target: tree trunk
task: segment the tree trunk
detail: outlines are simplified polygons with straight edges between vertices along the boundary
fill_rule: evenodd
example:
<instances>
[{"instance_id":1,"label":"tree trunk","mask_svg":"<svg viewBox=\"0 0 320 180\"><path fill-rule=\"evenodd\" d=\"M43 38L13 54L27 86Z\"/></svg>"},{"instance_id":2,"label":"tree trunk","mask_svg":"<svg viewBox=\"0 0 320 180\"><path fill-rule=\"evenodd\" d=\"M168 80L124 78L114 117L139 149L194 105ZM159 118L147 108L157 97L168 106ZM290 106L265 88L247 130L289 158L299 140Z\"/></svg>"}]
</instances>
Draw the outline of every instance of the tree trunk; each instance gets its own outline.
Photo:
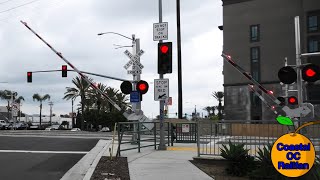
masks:
<instances>
[{"instance_id":1,"label":"tree trunk","mask_svg":"<svg viewBox=\"0 0 320 180\"><path fill-rule=\"evenodd\" d=\"M42 111L42 103L40 103L40 130L41 128L41 121L42 121L41 117L42 113L41 115Z\"/></svg>"},{"instance_id":2,"label":"tree trunk","mask_svg":"<svg viewBox=\"0 0 320 180\"><path fill-rule=\"evenodd\" d=\"M221 100L219 100L218 111L218 116L219 120L222 120L222 112L221 114L222 107Z\"/></svg>"},{"instance_id":3,"label":"tree trunk","mask_svg":"<svg viewBox=\"0 0 320 180\"><path fill-rule=\"evenodd\" d=\"M85 106L84 108L85 103L84 100L85 102L85 97L83 96L81 96L81 107L82 111L81 116L81 130L84 130L84 110Z\"/></svg>"},{"instance_id":4,"label":"tree trunk","mask_svg":"<svg viewBox=\"0 0 320 180\"><path fill-rule=\"evenodd\" d=\"M8 114L7 112L8 122L10 119L10 117L9 114L10 116L9 112L10 106L8 105L10 105L8 100L7 110Z\"/></svg>"}]
</instances>

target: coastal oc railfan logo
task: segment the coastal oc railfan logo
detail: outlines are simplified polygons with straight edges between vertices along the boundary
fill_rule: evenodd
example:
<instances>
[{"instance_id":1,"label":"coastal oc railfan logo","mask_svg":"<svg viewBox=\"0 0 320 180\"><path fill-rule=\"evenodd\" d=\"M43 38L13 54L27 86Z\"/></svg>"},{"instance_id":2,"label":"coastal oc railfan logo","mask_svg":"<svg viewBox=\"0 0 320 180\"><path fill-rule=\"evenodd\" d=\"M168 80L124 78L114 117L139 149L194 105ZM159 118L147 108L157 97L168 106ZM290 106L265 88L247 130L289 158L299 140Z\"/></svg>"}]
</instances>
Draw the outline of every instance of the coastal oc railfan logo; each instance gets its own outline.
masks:
<instances>
[{"instance_id":1,"label":"coastal oc railfan logo","mask_svg":"<svg viewBox=\"0 0 320 180\"><path fill-rule=\"evenodd\" d=\"M271 151L271 156L273 165L279 173L285 176L290 177L299 177L307 173L312 167L314 163L315 159L315 150L313 145L311 141L306 137L300 134L296 133L289 133L282 136L275 142Z\"/></svg>"}]
</instances>

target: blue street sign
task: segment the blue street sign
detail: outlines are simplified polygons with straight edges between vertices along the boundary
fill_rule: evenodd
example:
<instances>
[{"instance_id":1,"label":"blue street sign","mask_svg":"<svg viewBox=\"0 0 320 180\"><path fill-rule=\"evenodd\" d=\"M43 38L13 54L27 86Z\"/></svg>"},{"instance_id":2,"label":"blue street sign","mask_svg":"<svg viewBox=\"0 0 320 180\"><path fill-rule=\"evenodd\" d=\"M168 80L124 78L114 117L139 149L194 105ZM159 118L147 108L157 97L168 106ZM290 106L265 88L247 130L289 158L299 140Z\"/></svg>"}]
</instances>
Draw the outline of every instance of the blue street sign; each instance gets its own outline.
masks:
<instances>
[{"instance_id":1,"label":"blue street sign","mask_svg":"<svg viewBox=\"0 0 320 180\"><path fill-rule=\"evenodd\" d=\"M137 91L132 91L130 94L130 102L136 102L136 103L140 102L140 93Z\"/></svg>"}]
</instances>

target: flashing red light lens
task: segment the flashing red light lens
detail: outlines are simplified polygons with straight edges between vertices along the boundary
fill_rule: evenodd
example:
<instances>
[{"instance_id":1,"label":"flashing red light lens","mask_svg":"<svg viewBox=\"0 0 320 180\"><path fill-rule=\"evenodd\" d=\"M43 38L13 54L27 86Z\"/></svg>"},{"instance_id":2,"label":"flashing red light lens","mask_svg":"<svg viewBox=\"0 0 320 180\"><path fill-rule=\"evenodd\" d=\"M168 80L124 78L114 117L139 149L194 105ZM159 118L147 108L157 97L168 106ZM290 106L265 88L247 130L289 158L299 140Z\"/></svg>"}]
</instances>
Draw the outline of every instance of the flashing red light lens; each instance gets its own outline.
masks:
<instances>
[{"instance_id":1,"label":"flashing red light lens","mask_svg":"<svg viewBox=\"0 0 320 180\"><path fill-rule=\"evenodd\" d=\"M62 70L66 70L67 68L67 66L62 66Z\"/></svg>"},{"instance_id":2,"label":"flashing red light lens","mask_svg":"<svg viewBox=\"0 0 320 180\"><path fill-rule=\"evenodd\" d=\"M164 45L160 47L161 52L165 54L168 52L169 48L167 45Z\"/></svg>"},{"instance_id":3,"label":"flashing red light lens","mask_svg":"<svg viewBox=\"0 0 320 180\"><path fill-rule=\"evenodd\" d=\"M138 88L139 88L140 91L142 91L146 90L147 87L146 84L139 84Z\"/></svg>"},{"instance_id":4,"label":"flashing red light lens","mask_svg":"<svg viewBox=\"0 0 320 180\"><path fill-rule=\"evenodd\" d=\"M306 72L306 76L311 77L315 76L316 74L316 72L312 69L307 69Z\"/></svg>"},{"instance_id":5,"label":"flashing red light lens","mask_svg":"<svg viewBox=\"0 0 320 180\"><path fill-rule=\"evenodd\" d=\"M28 71L27 76L31 76L31 72L29 72Z\"/></svg>"},{"instance_id":6,"label":"flashing red light lens","mask_svg":"<svg viewBox=\"0 0 320 180\"><path fill-rule=\"evenodd\" d=\"M271 106L272 109L275 109L275 106Z\"/></svg>"},{"instance_id":7,"label":"flashing red light lens","mask_svg":"<svg viewBox=\"0 0 320 180\"><path fill-rule=\"evenodd\" d=\"M289 102L292 104L296 103L297 99L296 101L296 98L292 97L290 99L289 97Z\"/></svg>"},{"instance_id":8,"label":"flashing red light lens","mask_svg":"<svg viewBox=\"0 0 320 180\"><path fill-rule=\"evenodd\" d=\"M231 56L229 55L226 56L228 57L226 58L231 59Z\"/></svg>"},{"instance_id":9,"label":"flashing red light lens","mask_svg":"<svg viewBox=\"0 0 320 180\"><path fill-rule=\"evenodd\" d=\"M269 94L273 94L273 90L272 92L270 89Z\"/></svg>"}]
</instances>

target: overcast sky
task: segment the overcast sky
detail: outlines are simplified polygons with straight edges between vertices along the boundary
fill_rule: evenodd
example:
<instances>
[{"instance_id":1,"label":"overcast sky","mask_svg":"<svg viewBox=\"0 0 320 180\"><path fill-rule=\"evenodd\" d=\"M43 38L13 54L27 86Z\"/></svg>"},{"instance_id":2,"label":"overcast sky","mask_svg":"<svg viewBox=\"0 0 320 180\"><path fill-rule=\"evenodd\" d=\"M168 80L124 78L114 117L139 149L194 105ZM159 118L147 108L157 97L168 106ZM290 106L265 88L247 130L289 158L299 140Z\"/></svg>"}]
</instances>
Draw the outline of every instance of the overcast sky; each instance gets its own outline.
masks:
<instances>
[{"instance_id":1,"label":"overcast sky","mask_svg":"<svg viewBox=\"0 0 320 180\"><path fill-rule=\"evenodd\" d=\"M0 82L8 82L8 84L0 84L0 89L7 89L16 91L26 99L22 106L22 111L28 114L39 114L39 103L32 100L32 95L37 92L41 95L49 94L54 104L52 113L63 114L71 112L71 102L62 99L66 86L73 86L71 80L78 74L69 72L67 78L61 78L61 72L33 74L33 83L27 83L26 76L27 71L48 70L61 69L61 65L65 63L24 26L20 23L20 19L24 21L80 70L127 79L133 79L123 67L129 60L123 53L127 48L115 49L112 44L131 45L131 41L120 36L109 34L97 37L97 33L111 31L130 36L134 33L141 42L141 47L145 52L141 58L141 62L144 66L142 79L151 82L159 78L157 71L157 41L153 41L153 24L159 21L158 0L40 0L36 1L28 0L0 0L0 45L1 51ZM221 56L222 46L222 32L216 27L222 24L222 0L181 0L182 73L183 85L183 113L191 114L196 105L198 111L206 113L202 110L205 106L211 106L219 104L211 95L213 91L223 91L222 60ZM173 42L173 73L163 76L170 79L170 95L173 99L173 105L169 107L169 113L175 113L178 109L177 63L176 8L174 0L163 0L163 21L168 22L169 30L169 41ZM146 115L155 117L159 112L159 102L154 100L153 82L150 86L148 93L143 98L142 107ZM119 89L122 82L91 76L97 82L102 82L109 86ZM48 102L44 102L43 114L49 114ZM1 105L6 105L6 101L0 100ZM170 114L172 118L176 114Z\"/></svg>"}]
</instances>

